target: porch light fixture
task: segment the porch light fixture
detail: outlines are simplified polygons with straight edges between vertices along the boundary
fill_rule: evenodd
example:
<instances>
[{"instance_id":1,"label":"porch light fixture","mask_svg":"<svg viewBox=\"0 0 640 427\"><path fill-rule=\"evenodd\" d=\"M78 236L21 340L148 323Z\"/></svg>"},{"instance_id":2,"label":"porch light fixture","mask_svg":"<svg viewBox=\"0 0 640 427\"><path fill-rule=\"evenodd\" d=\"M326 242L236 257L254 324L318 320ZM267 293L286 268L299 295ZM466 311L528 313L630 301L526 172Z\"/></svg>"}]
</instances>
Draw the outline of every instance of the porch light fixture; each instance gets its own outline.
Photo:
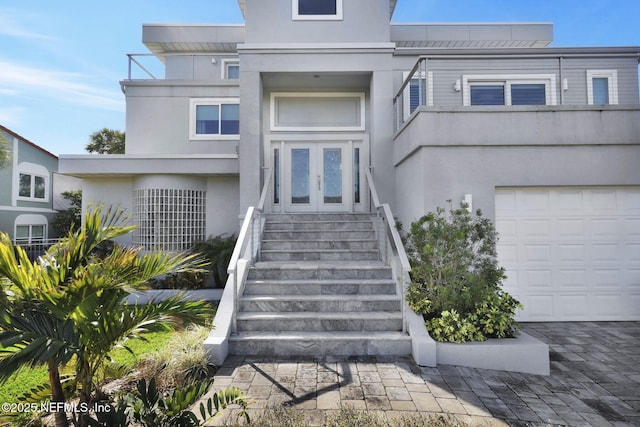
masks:
<instances>
[{"instance_id":1,"label":"porch light fixture","mask_svg":"<svg viewBox=\"0 0 640 427\"><path fill-rule=\"evenodd\" d=\"M454 84L453 87L454 91L459 92L461 91L461 80L459 79L457 79Z\"/></svg>"},{"instance_id":2,"label":"porch light fixture","mask_svg":"<svg viewBox=\"0 0 640 427\"><path fill-rule=\"evenodd\" d=\"M564 78L563 81L563 90L566 91L569 89L568 79L566 78Z\"/></svg>"}]
</instances>

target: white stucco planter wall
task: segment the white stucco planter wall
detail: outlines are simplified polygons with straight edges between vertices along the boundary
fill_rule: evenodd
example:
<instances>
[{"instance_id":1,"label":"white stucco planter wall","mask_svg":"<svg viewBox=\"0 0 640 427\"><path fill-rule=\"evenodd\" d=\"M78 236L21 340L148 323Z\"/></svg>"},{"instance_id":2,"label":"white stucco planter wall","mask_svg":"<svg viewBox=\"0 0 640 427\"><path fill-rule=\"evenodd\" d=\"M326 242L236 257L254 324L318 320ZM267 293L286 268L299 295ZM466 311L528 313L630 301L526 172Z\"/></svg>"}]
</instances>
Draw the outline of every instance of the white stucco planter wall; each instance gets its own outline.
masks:
<instances>
[{"instance_id":1,"label":"white stucco planter wall","mask_svg":"<svg viewBox=\"0 0 640 427\"><path fill-rule=\"evenodd\" d=\"M481 342L457 343L436 343L437 364L453 365L485 369L489 369L543 375L550 375L549 349L548 345L522 331L517 338L497 339L491 339Z\"/></svg>"}]
</instances>

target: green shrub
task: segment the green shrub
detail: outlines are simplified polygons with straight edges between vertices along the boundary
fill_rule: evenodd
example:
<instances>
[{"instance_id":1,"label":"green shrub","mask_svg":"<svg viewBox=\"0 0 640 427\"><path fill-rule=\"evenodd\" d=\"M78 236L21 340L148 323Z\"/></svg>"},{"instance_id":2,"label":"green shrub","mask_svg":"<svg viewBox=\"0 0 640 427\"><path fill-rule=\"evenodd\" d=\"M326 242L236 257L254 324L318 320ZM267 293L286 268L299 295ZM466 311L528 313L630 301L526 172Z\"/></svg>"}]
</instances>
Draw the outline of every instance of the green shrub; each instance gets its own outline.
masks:
<instances>
[{"instance_id":1,"label":"green shrub","mask_svg":"<svg viewBox=\"0 0 640 427\"><path fill-rule=\"evenodd\" d=\"M472 340L483 340L487 337L504 337L513 335L519 326L513 319L518 302L500 288L505 277L504 269L498 265L496 249L497 233L492 223L478 210L473 214L468 211L466 204L462 203L459 208L446 210L440 207L413 223L407 238L407 247L411 265L411 281L407 293L407 300L411 308L425 318L427 326L435 340L458 342Z\"/></svg>"},{"instance_id":2,"label":"green shrub","mask_svg":"<svg viewBox=\"0 0 640 427\"><path fill-rule=\"evenodd\" d=\"M426 321L426 326L430 333L431 337L437 341L444 342L456 342L460 343L470 341L483 341L487 339L476 325L476 315L462 316L455 310L441 312L441 317L436 317Z\"/></svg>"},{"instance_id":3,"label":"green shrub","mask_svg":"<svg viewBox=\"0 0 640 427\"><path fill-rule=\"evenodd\" d=\"M198 253L204 256L210 262L209 269L216 287L224 287L227 279L227 268L233 252L237 238L235 235L227 235L223 234L210 238L205 241L195 243L192 249L192 253Z\"/></svg>"},{"instance_id":4,"label":"green shrub","mask_svg":"<svg viewBox=\"0 0 640 427\"><path fill-rule=\"evenodd\" d=\"M476 313L477 319L483 333L489 338L500 338L513 337L517 332L519 328L519 324L514 319L516 308L522 308L521 304L509 294L503 291L499 291L494 294L489 295L487 299L479 303Z\"/></svg>"},{"instance_id":5,"label":"green shrub","mask_svg":"<svg viewBox=\"0 0 640 427\"><path fill-rule=\"evenodd\" d=\"M210 363L208 356L202 344L210 332L210 327L190 326L183 331L174 334L167 344L156 352L144 356L137 366L141 376L148 378L155 378L159 387L164 390L182 387L194 382L207 380L215 374L215 366Z\"/></svg>"}]
</instances>

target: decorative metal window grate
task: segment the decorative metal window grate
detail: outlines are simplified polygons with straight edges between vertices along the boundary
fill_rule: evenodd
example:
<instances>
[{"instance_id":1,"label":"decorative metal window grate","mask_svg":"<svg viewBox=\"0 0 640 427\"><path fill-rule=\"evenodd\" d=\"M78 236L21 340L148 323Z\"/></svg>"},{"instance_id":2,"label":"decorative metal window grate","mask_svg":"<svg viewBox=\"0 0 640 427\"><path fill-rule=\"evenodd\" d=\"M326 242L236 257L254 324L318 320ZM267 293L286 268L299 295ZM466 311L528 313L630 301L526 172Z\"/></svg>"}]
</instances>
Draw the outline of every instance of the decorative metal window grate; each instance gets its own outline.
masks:
<instances>
[{"instance_id":1,"label":"decorative metal window grate","mask_svg":"<svg viewBox=\"0 0 640 427\"><path fill-rule=\"evenodd\" d=\"M134 222L138 227L134 232L133 243L147 250L181 251L189 249L194 242L204 240L205 236L205 201L206 191L171 189L142 189L134 191L133 216Z\"/></svg>"}]
</instances>

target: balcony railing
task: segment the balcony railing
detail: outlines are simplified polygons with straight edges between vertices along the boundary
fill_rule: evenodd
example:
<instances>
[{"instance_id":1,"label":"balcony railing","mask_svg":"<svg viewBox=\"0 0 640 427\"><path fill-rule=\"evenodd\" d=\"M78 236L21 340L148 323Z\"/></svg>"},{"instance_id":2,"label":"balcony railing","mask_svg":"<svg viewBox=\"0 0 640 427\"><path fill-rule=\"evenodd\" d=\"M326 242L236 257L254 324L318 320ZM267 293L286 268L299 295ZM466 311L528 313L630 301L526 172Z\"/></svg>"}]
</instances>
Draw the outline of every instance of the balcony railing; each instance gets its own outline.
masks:
<instances>
[{"instance_id":1,"label":"balcony railing","mask_svg":"<svg viewBox=\"0 0 640 427\"><path fill-rule=\"evenodd\" d=\"M419 106L426 105L427 93L427 81L428 71L427 73L428 58L421 57L411 70L393 99L394 115L394 131L399 130L401 126Z\"/></svg>"},{"instance_id":2,"label":"balcony railing","mask_svg":"<svg viewBox=\"0 0 640 427\"><path fill-rule=\"evenodd\" d=\"M44 254L50 247L58 243L59 239L48 239L31 238L27 239L14 239L13 244L20 247L25 250L30 260L34 261Z\"/></svg>"}]
</instances>

